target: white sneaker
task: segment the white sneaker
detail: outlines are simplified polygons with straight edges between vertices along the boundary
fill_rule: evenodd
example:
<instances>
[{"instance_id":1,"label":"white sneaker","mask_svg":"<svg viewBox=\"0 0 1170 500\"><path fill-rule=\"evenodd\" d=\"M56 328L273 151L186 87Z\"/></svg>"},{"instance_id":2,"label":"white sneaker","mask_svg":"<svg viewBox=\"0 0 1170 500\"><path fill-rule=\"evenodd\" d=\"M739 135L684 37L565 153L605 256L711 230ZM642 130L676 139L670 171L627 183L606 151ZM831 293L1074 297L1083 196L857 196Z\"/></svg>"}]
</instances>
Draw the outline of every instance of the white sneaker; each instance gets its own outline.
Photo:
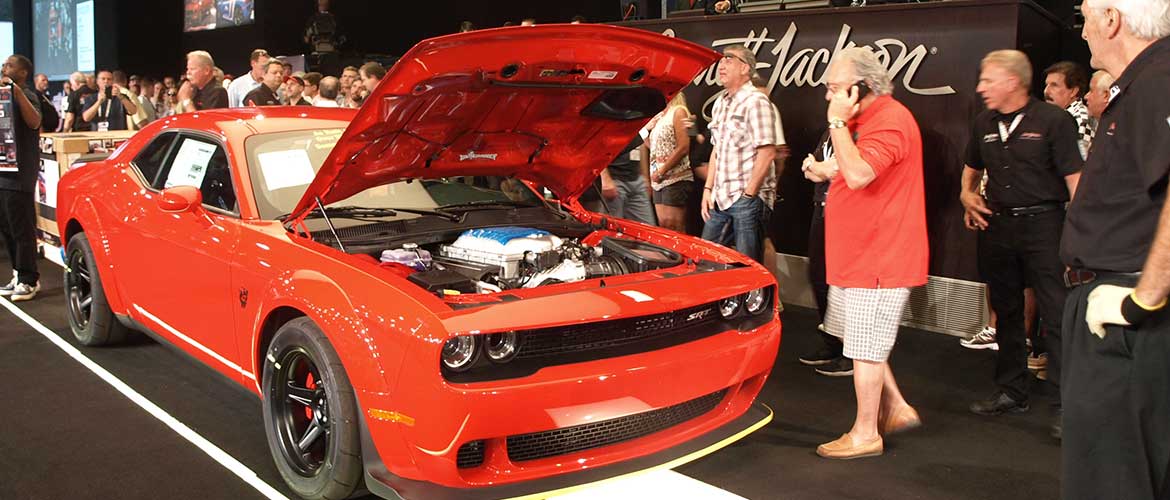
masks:
<instances>
[{"instance_id":1,"label":"white sneaker","mask_svg":"<svg viewBox=\"0 0 1170 500\"><path fill-rule=\"evenodd\" d=\"M998 350L998 344L996 338L996 329L992 327L986 327L974 336L968 339L962 339L960 342L963 347L974 349L985 349Z\"/></svg>"},{"instance_id":2,"label":"white sneaker","mask_svg":"<svg viewBox=\"0 0 1170 500\"><path fill-rule=\"evenodd\" d=\"M34 285L30 285L21 283L17 284L11 293L10 300L14 302L32 300L40 289L39 282Z\"/></svg>"},{"instance_id":3,"label":"white sneaker","mask_svg":"<svg viewBox=\"0 0 1170 500\"><path fill-rule=\"evenodd\" d=\"M6 297L12 295L12 294L18 283L17 277L17 273L13 270L13 276L12 280L8 283L0 287L0 296Z\"/></svg>"}]
</instances>

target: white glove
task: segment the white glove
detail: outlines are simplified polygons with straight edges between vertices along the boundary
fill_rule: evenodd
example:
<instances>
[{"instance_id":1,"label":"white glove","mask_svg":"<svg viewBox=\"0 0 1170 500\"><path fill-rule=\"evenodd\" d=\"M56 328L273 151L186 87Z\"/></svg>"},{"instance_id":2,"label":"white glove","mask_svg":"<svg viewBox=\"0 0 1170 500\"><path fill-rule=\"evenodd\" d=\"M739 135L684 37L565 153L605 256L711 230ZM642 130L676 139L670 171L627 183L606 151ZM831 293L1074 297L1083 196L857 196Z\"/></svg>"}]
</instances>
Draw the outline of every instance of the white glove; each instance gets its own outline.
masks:
<instances>
[{"instance_id":1,"label":"white glove","mask_svg":"<svg viewBox=\"0 0 1170 500\"><path fill-rule=\"evenodd\" d=\"M1088 296L1085 319L1092 333L1103 339L1106 333L1104 325L1109 324L1125 326L1131 325L1122 315L1122 302L1133 292L1134 288L1111 285L1102 285L1095 288Z\"/></svg>"}]
</instances>

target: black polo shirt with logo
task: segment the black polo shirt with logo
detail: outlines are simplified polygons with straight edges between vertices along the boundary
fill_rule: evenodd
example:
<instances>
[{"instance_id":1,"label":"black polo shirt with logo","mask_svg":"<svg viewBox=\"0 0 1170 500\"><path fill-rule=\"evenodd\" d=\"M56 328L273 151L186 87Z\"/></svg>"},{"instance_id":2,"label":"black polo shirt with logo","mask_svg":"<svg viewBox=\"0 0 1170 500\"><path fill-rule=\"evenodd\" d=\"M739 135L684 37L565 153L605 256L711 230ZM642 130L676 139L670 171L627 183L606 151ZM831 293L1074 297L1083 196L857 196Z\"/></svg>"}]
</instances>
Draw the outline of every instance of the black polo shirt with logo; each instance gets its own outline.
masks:
<instances>
[{"instance_id":1,"label":"black polo shirt with logo","mask_svg":"<svg viewBox=\"0 0 1170 500\"><path fill-rule=\"evenodd\" d=\"M244 106L271 106L280 105L280 101L276 94L269 88L266 85L262 84L251 91L242 100Z\"/></svg>"},{"instance_id":2,"label":"black polo shirt with logo","mask_svg":"<svg viewBox=\"0 0 1170 500\"><path fill-rule=\"evenodd\" d=\"M1061 255L1065 265L1111 272L1137 272L1142 270L1158 225L1159 215L1167 199L1167 187L1170 170L1170 99L1166 91L1170 88L1170 38L1163 38L1139 54L1116 81L1112 90L1115 95L1103 112L1074 201L1070 205L1063 232Z\"/></svg>"},{"instance_id":3,"label":"black polo shirt with logo","mask_svg":"<svg viewBox=\"0 0 1170 500\"><path fill-rule=\"evenodd\" d=\"M193 104L197 110L225 108L229 107L228 94L221 84L220 84L213 79L202 88L196 91Z\"/></svg>"},{"instance_id":4,"label":"black polo shirt with logo","mask_svg":"<svg viewBox=\"0 0 1170 500\"><path fill-rule=\"evenodd\" d=\"M1020 208L1055 202L1060 203L1070 200L1065 177L1080 171L1083 162L1078 145L1078 129L1075 119L1062 108L1030 97L1028 104L1018 112L1005 115L993 110L986 110L978 115L973 126L973 135L967 149L966 165L974 169L985 170L988 176L986 191L989 206L993 209ZM1001 136L1003 131L1011 131L1005 144ZM1012 125L1020 114L1024 115L1013 130Z\"/></svg>"}]
</instances>

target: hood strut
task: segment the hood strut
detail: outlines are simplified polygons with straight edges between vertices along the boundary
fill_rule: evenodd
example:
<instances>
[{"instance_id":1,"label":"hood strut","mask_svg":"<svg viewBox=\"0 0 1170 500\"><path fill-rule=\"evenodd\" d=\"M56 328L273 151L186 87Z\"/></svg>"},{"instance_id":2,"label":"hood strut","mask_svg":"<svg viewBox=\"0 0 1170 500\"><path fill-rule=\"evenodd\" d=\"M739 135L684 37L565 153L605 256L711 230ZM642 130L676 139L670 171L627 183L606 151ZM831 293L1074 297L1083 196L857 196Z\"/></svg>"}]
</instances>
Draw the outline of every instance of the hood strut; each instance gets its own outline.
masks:
<instances>
[{"instance_id":1,"label":"hood strut","mask_svg":"<svg viewBox=\"0 0 1170 500\"><path fill-rule=\"evenodd\" d=\"M335 228L335 227L327 213L324 205L319 196L314 198L321 213L337 243L339 248L343 253L347 253L343 244Z\"/></svg>"}]
</instances>

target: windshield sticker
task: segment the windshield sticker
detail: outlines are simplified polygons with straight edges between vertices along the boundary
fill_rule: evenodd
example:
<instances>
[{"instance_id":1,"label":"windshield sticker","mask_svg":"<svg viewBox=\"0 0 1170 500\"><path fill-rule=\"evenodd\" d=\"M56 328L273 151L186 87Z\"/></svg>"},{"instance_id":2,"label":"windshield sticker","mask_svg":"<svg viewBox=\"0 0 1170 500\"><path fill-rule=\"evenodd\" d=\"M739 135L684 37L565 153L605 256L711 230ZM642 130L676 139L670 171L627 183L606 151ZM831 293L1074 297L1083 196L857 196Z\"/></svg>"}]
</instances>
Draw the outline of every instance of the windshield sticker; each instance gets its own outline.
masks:
<instances>
[{"instance_id":1,"label":"windshield sticker","mask_svg":"<svg viewBox=\"0 0 1170 500\"><path fill-rule=\"evenodd\" d=\"M208 166L217 149L217 145L187 138L184 141L176 155L163 188L170 188L176 186L189 186L200 187L206 175Z\"/></svg>"},{"instance_id":2,"label":"windshield sticker","mask_svg":"<svg viewBox=\"0 0 1170 500\"><path fill-rule=\"evenodd\" d=\"M313 146L318 150L330 150L335 147L335 146L340 139L344 129L320 129L313 131Z\"/></svg>"},{"instance_id":3,"label":"windshield sticker","mask_svg":"<svg viewBox=\"0 0 1170 500\"><path fill-rule=\"evenodd\" d=\"M589 73L587 79L594 79L611 80L615 78L619 74L615 71L608 71L594 70Z\"/></svg>"},{"instance_id":4,"label":"windshield sticker","mask_svg":"<svg viewBox=\"0 0 1170 500\"><path fill-rule=\"evenodd\" d=\"M308 185L314 179L315 175L308 153L300 148L291 150L277 151L258 154L257 156L267 191L274 191L285 188Z\"/></svg>"}]
</instances>

